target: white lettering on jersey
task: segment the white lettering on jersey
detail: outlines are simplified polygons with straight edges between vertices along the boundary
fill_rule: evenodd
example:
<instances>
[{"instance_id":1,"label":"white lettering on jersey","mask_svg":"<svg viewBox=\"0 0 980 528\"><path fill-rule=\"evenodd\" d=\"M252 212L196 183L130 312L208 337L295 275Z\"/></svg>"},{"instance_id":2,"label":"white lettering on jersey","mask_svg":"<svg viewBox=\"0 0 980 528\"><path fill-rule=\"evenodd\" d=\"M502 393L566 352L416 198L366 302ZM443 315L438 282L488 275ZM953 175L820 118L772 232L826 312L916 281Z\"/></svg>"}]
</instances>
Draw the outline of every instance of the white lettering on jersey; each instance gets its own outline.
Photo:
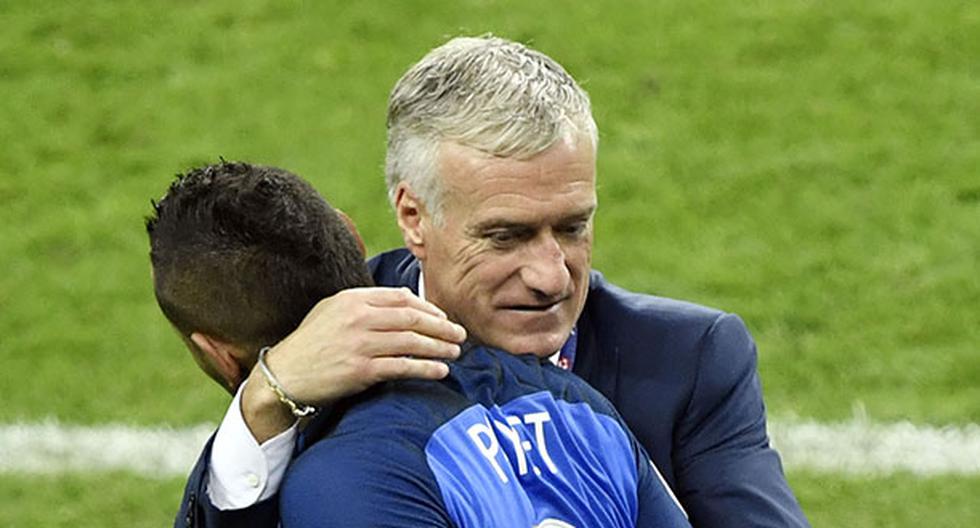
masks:
<instances>
[{"instance_id":1,"label":"white lettering on jersey","mask_svg":"<svg viewBox=\"0 0 980 528\"><path fill-rule=\"evenodd\" d=\"M546 411L525 414L521 417L515 416L506 416L506 423L496 420L491 421L493 425L514 449L518 476L525 476L529 470L528 455L536 452L547 469L553 474L557 474L559 470L551 458L546 445L545 424L551 422L551 415ZM501 446L491 427L490 421L485 419L483 423L474 424L467 429L468 434L480 452L488 461L503 483L507 483L508 479L497 459ZM517 426L523 424L534 428L534 443L522 439ZM541 475L541 470L536 466L530 466L536 475Z\"/></svg>"},{"instance_id":2,"label":"white lettering on jersey","mask_svg":"<svg viewBox=\"0 0 980 528\"><path fill-rule=\"evenodd\" d=\"M535 439L537 443L537 449L548 468L553 474L558 473L558 469L552 460L547 450L544 431L544 423L552 421L550 415L547 411L542 411L524 415L524 424L534 425L535 429Z\"/></svg>"},{"instance_id":3,"label":"white lettering on jersey","mask_svg":"<svg viewBox=\"0 0 980 528\"><path fill-rule=\"evenodd\" d=\"M499 465L496 460L496 456L500 448L499 444L488 422L475 424L468 428L467 432L482 454L488 460L502 482L507 483L508 481L507 476ZM485 438L486 442L482 441L480 437Z\"/></svg>"},{"instance_id":4,"label":"white lettering on jersey","mask_svg":"<svg viewBox=\"0 0 980 528\"><path fill-rule=\"evenodd\" d=\"M518 467L518 473L521 477L527 473L527 461L526 454L523 448L519 432L511 426L520 424L520 418L513 416L507 416L507 424L494 420L494 424L498 430L509 440L515 450Z\"/></svg>"}]
</instances>

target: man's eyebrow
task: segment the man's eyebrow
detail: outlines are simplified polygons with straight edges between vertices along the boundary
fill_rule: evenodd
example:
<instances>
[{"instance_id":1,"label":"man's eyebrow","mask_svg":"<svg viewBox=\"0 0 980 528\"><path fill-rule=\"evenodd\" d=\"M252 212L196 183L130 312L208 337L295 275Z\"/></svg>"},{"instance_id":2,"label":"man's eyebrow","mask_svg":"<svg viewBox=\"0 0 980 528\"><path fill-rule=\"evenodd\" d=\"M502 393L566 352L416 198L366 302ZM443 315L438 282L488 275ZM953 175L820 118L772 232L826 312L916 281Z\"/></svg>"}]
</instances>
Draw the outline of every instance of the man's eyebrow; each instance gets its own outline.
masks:
<instances>
[{"instance_id":1,"label":"man's eyebrow","mask_svg":"<svg viewBox=\"0 0 980 528\"><path fill-rule=\"evenodd\" d=\"M528 228L531 226L526 223L510 221L501 219L490 219L475 225L471 228L471 232L482 233L492 230L501 229L511 230Z\"/></svg>"},{"instance_id":2,"label":"man's eyebrow","mask_svg":"<svg viewBox=\"0 0 980 528\"><path fill-rule=\"evenodd\" d=\"M591 218L594 214L597 208L597 205L593 205L574 213L568 215L562 218L559 222L565 222L583 220L587 220Z\"/></svg>"},{"instance_id":3,"label":"man's eyebrow","mask_svg":"<svg viewBox=\"0 0 980 528\"><path fill-rule=\"evenodd\" d=\"M522 229L533 228L533 225L529 223L502 219L495 219L491 218L476 224L469 231L476 233L481 233L497 229L518 230ZM583 209L564 216L558 219L557 224L563 224L589 220L595 214L597 207L593 205Z\"/></svg>"}]
</instances>

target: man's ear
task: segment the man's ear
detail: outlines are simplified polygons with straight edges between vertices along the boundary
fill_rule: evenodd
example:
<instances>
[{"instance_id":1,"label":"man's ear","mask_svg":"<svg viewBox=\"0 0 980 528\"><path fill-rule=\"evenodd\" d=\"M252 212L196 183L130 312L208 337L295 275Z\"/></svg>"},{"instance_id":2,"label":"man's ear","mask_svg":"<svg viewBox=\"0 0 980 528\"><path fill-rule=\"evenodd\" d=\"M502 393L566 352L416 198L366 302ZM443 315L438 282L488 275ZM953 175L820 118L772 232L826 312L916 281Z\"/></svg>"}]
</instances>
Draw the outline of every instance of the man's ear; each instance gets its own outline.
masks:
<instances>
[{"instance_id":1,"label":"man's ear","mask_svg":"<svg viewBox=\"0 0 980 528\"><path fill-rule=\"evenodd\" d=\"M335 209L335 211L351 233L355 239L359 247L362 254L366 255L367 250L364 241L356 227L355 223L353 221L346 213L339 209Z\"/></svg>"},{"instance_id":2,"label":"man's ear","mask_svg":"<svg viewBox=\"0 0 980 528\"><path fill-rule=\"evenodd\" d=\"M201 366L211 377L220 383L233 394L235 393L247 374L247 370L243 366L244 353L234 345L198 332L191 333L190 339L200 352L200 360L207 364Z\"/></svg>"},{"instance_id":3,"label":"man's ear","mask_svg":"<svg viewBox=\"0 0 980 528\"><path fill-rule=\"evenodd\" d=\"M401 181L396 188L394 204L398 224L401 230L405 245L413 254L417 258L424 261L426 253L425 236L429 215L424 205L415 194L407 182Z\"/></svg>"}]
</instances>

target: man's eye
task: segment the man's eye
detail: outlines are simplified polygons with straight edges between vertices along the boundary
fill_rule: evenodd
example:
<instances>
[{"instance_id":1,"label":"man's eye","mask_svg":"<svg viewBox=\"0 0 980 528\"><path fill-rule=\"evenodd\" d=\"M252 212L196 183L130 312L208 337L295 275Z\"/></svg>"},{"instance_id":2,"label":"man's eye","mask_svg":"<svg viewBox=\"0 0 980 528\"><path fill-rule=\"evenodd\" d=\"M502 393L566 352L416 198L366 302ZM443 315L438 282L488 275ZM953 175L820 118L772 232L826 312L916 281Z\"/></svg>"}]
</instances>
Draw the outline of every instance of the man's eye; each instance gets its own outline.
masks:
<instances>
[{"instance_id":1,"label":"man's eye","mask_svg":"<svg viewBox=\"0 0 980 528\"><path fill-rule=\"evenodd\" d=\"M486 236L493 244L498 245L505 245L516 241L517 237L514 232L506 231L489 232Z\"/></svg>"},{"instance_id":2,"label":"man's eye","mask_svg":"<svg viewBox=\"0 0 980 528\"><path fill-rule=\"evenodd\" d=\"M564 235L577 237L582 235L586 233L588 226L588 222L578 222L576 223L565 226L558 231Z\"/></svg>"}]
</instances>

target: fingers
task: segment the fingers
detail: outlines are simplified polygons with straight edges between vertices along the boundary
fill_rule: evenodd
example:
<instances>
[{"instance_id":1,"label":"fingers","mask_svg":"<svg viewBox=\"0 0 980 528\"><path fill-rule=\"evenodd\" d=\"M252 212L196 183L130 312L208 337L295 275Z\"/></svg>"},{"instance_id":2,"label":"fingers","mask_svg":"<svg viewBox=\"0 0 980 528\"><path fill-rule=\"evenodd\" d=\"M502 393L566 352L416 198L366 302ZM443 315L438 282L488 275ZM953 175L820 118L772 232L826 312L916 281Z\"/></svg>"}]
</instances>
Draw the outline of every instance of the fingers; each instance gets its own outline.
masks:
<instances>
[{"instance_id":1,"label":"fingers","mask_svg":"<svg viewBox=\"0 0 980 528\"><path fill-rule=\"evenodd\" d=\"M385 308L375 308L376 312L371 320L371 329L377 331L409 331L452 343L461 343L466 337L466 333L462 326L447 319L437 317L428 312L421 311L413 307L387 307Z\"/></svg>"},{"instance_id":2,"label":"fingers","mask_svg":"<svg viewBox=\"0 0 980 528\"><path fill-rule=\"evenodd\" d=\"M445 313L433 304L424 301L405 288L360 288L344 292L338 295L350 294L351 305L366 305L379 311L368 316L370 329L378 331L412 331L449 342L460 343L466 338L466 333L462 326L449 321Z\"/></svg>"},{"instance_id":3,"label":"fingers","mask_svg":"<svg viewBox=\"0 0 980 528\"><path fill-rule=\"evenodd\" d=\"M449 366L439 361L419 359L404 357L390 358L374 358L372 366L374 377L377 381L384 381L400 379L423 379L436 380L441 379L449 374Z\"/></svg>"},{"instance_id":4,"label":"fingers","mask_svg":"<svg viewBox=\"0 0 980 528\"><path fill-rule=\"evenodd\" d=\"M420 358L452 360L458 358L460 351L460 346L454 343L431 337L411 331L392 331L379 334L373 344L370 356L379 358L384 357L393 357L410 356Z\"/></svg>"},{"instance_id":5,"label":"fingers","mask_svg":"<svg viewBox=\"0 0 980 528\"><path fill-rule=\"evenodd\" d=\"M336 358L368 358L409 356L425 359L456 359L461 351L459 345L467 338L463 327L449 320L443 312L430 303L426 303L404 288L359 288L345 291L319 302L301 324L285 341L289 348L301 351L293 354L309 363L313 358L336 362Z\"/></svg>"},{"instance_id":6,"label":"fingers","mask_svg":"<svg viewBox=\"0 0 980 528\"><path fill-rule=\"evenodd\" d=\"M435 305L423 300L406 288L393 288L375 287L373 288L360 288L347 291L366 297L367 304L377 307L403 307L414 308L431 314L438 317L445 318L447 317L443 311Z\"/></svg>"}]
</instances>

